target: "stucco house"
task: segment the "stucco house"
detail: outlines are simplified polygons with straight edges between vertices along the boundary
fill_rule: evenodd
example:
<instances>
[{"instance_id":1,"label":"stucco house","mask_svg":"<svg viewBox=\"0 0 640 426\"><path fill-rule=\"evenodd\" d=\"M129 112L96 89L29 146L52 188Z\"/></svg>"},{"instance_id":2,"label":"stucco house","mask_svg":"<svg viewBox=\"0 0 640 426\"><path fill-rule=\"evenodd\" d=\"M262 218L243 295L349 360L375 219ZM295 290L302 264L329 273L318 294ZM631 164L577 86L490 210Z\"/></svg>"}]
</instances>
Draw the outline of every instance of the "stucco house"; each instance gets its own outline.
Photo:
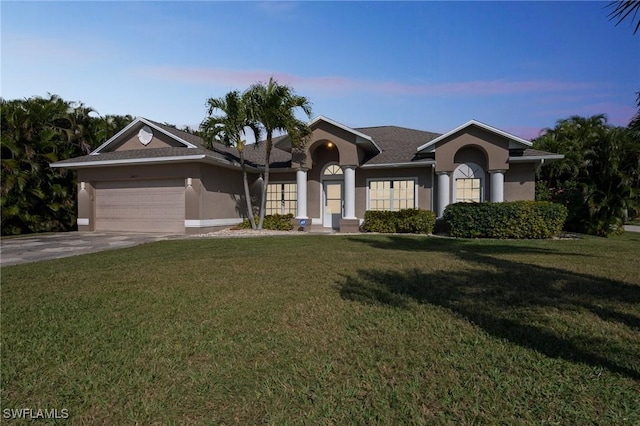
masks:
<instances>
[{"instance_id":1,"label":"stucco house","mask_svg":"<svg viewBox=\"0 0 640 426\"><path fill-rule=\"evenodd\" d=\"M563 156L531 149L531 142L477 121L472 120L444 134L391 126L351 128L326 117L319 116L309 122L312 133L303 149L293 149L286 135L275 139L270 164L271 173L267 196L267 213L294 213L297 223L337 229L343 232L357 231L366 210L396 210L406 208L432 209L440 217L448 203L464 201L472 202L526 200L534 199L536 167ZM129 125L88 155L57 162L50 166L78 170L78 230L83 231L131 231L181 233L200 233L215 228L240 223L247 215L238 157L235 149L219 145L206 150L202 138L144 118L137 118ZM245 147L252 196L259 197L264 158L264 143Z\"/></svg>"}]
</instances>

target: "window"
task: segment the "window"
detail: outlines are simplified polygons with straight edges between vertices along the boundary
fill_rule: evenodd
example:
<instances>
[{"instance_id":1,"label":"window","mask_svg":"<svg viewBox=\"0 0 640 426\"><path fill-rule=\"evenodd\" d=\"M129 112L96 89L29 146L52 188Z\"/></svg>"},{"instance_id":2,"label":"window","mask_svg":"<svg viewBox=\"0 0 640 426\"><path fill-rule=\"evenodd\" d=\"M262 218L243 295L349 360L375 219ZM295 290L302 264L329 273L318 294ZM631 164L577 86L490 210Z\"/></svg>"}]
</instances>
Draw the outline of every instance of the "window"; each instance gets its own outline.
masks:
<instances>
[{"instance_id":1,"label":"window","mask_svg":"<svg viewBox=\"0 0 640 426\"><path fill-rule=\"evenodd\" d=\"M343 171L341 167L335 164L326 167L324 171L324 176L339 176L343 175Z\"/></svg>"},{"instance_id":2,"label":"window","mask_svg":"<svg viewBox=\"0 0 640 426\"><path fill-rule=\"evenodd\" d=\"M296 214L297 202L297 183L270 183L267 188L266 215L279 214Z\"/></svg>"},{"instance_id":3,"label":"window","mask_svg":"<svg viewBox=\"0 0 640 426\"><path fill-rule=\"evenodd\" d=\"M481 180L478 178L460 178L456 180L456 198L457 202L481 202Z\"/></svg>"},{"instance_id":4,"label":"window","mask_svg":"<svg viewBox=\"0 0 640 426\"><path fill-rule=\"evenodd\" d=\"M485 175L483 169L479 165L472 163L464 163L457 167L454 172L455 190L455 198L456 202L482 202L484 197L483 184Z\"/></svg>"},{"instance_id":5,"label":"window","mask_svg":"<svg viewBox=\"0 0 640 426\"><path fill-rule=\"evenodd\" d=\"M369 184L369 210L391 210L395 211L403 209L415 208L415 188L416 184L414 179L408 180L371 181Z\"/></svg>"}]
</instances>

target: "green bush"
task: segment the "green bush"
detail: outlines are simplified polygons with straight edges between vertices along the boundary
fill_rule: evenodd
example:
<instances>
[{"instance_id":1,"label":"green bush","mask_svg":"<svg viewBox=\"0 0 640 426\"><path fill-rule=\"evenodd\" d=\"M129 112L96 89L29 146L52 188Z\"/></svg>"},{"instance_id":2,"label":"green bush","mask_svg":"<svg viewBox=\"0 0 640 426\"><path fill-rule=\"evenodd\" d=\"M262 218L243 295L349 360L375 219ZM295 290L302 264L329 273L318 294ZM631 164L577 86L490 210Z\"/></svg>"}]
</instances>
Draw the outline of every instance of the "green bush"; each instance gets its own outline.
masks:
<instances>
[{"instance_id":1,"label":"green bush","mask_svg":"<svg viewBox=\"0 0 640 426\"><path fill-rule=\"evenodd\" d=\"M283 215L279 214L272 215L266 215L264 219L263 225L263 229L268 230L276 230L289 231L293 229L293 225L292 220L295 216L292 214L287 214ZM242 222L235 227L241 229L251 229L250 221L247 219ZM256 224L257 224L260 218L256 216L254 219Z\"/></svg>"},{"instance_id":2,"label":"green bush","mask_svg":"<svg viewBox=\"0 0 640 426\"><path fill-rule=\"evenodd\" d=\"M449 205L445 210L443 217L449 227L450 236L468 238L514 238L531 239L550 238L557 235L561 232L568 213L564 206L546 201L514 201L516 202L486 203L457 203Z\"/></svg>"},{"instance_id":3,"label":"green bush","mask_svg":"<svg viewBox=\"0 0 640 426\"><path fill-rule=\"evenodd\" d=\"M432 211L416 209L406 209L398 211L365 211L365 219L361 229L367 232L394 233L419 233L428 234L432 233L434 228L436 217Z\"/></svg>"}]
</instances>

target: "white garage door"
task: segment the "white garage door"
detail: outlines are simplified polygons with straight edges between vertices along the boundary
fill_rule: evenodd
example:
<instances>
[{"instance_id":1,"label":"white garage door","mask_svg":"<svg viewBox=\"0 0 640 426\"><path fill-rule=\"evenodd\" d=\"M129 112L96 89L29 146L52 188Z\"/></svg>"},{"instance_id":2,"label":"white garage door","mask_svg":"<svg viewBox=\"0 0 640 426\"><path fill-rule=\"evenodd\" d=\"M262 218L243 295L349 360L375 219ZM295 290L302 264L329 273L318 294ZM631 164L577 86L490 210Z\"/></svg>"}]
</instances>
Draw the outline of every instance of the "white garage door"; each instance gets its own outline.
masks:
<instances>
[{"instance_id":1,"label":"white garage door","mask_svg":"<svg viewBox=\"0 0 640 426\"><path fill-rule=\"evenodd\" d=\"M185 205L185 194L184 179L174 179L172 180L142 180L111 182L96 182L95 199L96 224L95 229L99 231L163 232L172 233L184 233Z\"/></svg>"}]
</instances>

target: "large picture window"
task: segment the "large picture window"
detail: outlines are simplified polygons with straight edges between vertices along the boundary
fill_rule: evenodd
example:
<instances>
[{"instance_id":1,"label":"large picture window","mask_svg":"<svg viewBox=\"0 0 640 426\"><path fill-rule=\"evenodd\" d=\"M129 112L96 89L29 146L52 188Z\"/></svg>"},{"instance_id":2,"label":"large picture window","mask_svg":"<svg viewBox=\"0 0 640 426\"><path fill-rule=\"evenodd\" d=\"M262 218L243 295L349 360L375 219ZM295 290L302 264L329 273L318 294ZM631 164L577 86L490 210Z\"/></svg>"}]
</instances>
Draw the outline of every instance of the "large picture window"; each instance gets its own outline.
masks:
<instances>
[{"instance_id":1,"label":"large picture window","mask_svg":"<svg viewBox=\"0 0 640 426\"><path fill-rule=\"evenodd\" d=\"M454 172L455 186L455 202L482 202L484 197L483 188L484 176L484 170L479 165L472 163L464 163L457 167Z\"/></svg>"},{"instance_id":2,"label":"large picture window","mask_svg":"<svg viewBox=\"0 0 640 426\"><path fill-rule=\"evenodd\" d=\"M276 214L296 214L297 202L297 183L270 183L267 188L267 197L265 214L269 215Z\"/></svg>"},{"instance_id":3,"label":"large picture window","mask_svg":"<svg viewBox=\"0 0 640 426\"><path fill-rule=\"evenodd\" d=\"M457 202L481 202L481 180L476 178L460 178L456 180L456 198Z\"/></svg>"},{"instance_id":4,"label":"large picture window","mask_svg":"<svg viewBox=\"0 0 640 426\"><path fill-rule=\"evenodd\" d=\"M416 184L414 179L406 180L382 180L370 181L369 186L369 210L388 210L397 211L402 209L415 208L415 188Z\"/></svg>"}]
</instances>

